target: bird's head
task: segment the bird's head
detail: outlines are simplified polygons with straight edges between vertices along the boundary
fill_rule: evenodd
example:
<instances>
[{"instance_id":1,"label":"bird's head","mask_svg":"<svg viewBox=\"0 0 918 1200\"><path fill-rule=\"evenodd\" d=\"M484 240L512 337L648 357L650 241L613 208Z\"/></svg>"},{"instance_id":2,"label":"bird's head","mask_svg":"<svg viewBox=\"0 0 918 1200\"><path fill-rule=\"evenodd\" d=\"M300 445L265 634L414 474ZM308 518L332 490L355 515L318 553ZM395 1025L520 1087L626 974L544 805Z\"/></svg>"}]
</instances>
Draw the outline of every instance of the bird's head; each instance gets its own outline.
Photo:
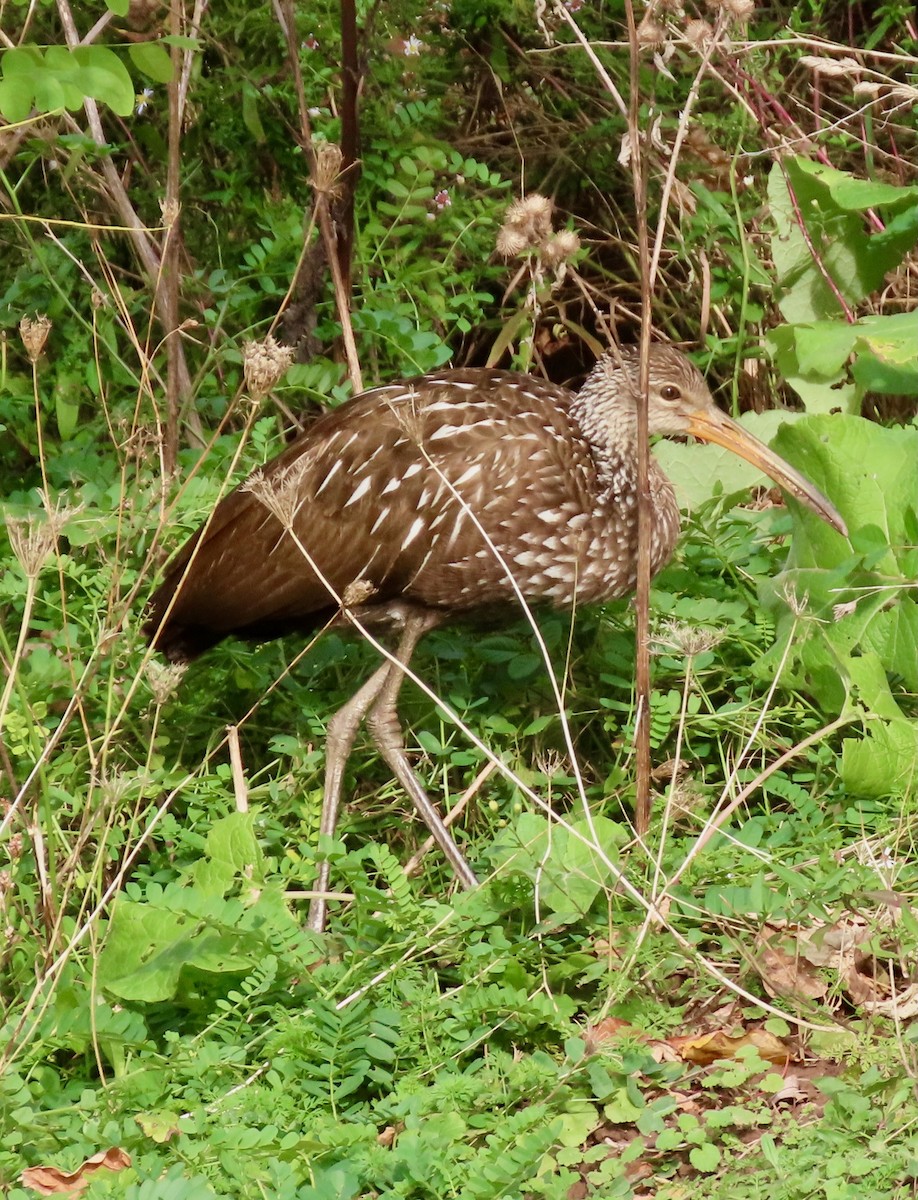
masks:
<instances>
[{"instance_id":1,"label":"bird's head","mask_svg":"<svg viewBox=\"0 0 918 1200\"><path fill-rule=\"evenodd\" d=\"M701 372L684 354L668 346L651 345L649 359L648 390L648 428L650 435L688 435L727 448L758 468L795 499L813 511L841 534L847 536L846 523L829 500L794 468L717 407ZM611 447L617 442L631 442L636 437L640 358L638 347L624 347L611 351L598 362L578 397L578 415L589 437L601 432L599 439Z\"/></svg>"}]
</instances>

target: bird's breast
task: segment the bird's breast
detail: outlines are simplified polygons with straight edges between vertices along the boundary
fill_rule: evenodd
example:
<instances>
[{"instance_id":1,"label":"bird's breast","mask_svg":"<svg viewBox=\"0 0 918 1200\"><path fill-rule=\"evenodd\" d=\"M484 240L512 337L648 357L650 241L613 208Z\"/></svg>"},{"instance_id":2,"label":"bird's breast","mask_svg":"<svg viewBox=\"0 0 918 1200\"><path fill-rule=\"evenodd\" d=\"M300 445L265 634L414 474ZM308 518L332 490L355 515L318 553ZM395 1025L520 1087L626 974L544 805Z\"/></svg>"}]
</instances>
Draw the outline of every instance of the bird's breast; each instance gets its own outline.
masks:
<instances>
[{"instance_id":1,"label":"bird's breast","mask_svg":"<svg viewBox=\"0 0 918 1200\"><path fill-rule=\"evenodd\" d=\"M452 481L428 527L425 556L407 592L425 606L467 609L503 602L547 603L559 607L603 602L633 591L638 567L637 486L627 467L617 478L601 480L585 447L573 454L571 440L565 441L565 463L559 463L545 442L521 455L519 444L505 446L504 454L518 461L498 463L492 451L483 462L471 462ZM652 575L669 559L679 533L679 514L672 488L655 463L651 479L650 557Z\"/></svg>"}]
</instances>

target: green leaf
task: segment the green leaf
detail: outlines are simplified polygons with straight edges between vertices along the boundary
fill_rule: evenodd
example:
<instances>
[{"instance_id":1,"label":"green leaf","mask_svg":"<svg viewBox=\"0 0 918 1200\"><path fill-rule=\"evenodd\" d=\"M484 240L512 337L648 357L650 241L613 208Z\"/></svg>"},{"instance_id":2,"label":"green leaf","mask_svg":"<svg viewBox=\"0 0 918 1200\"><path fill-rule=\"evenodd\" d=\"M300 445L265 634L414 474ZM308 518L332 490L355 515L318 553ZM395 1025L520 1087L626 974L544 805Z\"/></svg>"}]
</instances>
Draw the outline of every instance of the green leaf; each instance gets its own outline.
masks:
<instances>
[{"instance_id":1,"label":"green leaf","mask_svg":"<svg viewBox=\"0 0 918 1200\"><path fill-rule=\"evenodd\" d=\"M197 873L207 866L208 872L208 883L212 885L218 878L224 882L224 890L236 879L244 875L249 876L257 883L261 880L263 871L262 852L254 833L255 809L248 812L234 812L216 821L211 828L206 840L205 847L207 857L196 864L193 874L196 881L202 882Z\"/></svg>"},{"instance_id":2,"label":"green leaf","mask_svg":"<svg viewBox=\"0 0 918 1200\"><path fill-rule=\"evenodd\" d=\"M182 50L201 51L203 44L201 39L182 35L165 35L160 40L163 45L174 46Z\"/></svg>"},{"instance_id":3,"label":"green leaf","mask_svg":"<svg viewBox=\"0 0 918 1200\"><path fill-rule=\"evenodd\" d=\"M155 82L165 84L171 82L173 75L171 57L161 44L157 42L140 42L130 44L128 50L131 60L136 68Z\"/></svg>"},{"instance_id":4,"label":"green leaf","mask_svg":"<svg viewBox=\"0 0 918 1200\"><path fill-rule=\"evenodd\" d=\"M918 202L918 187L899 186L879 181L857 179L846 173L821 164L810 164L814 167L818 165L823 178L828 184L834 200L842 208L854 210L864 210L886 206L899 206L903 204Z\"/></svg>"},{"instance_id":5,"label":"green leaf","mask_svg":"<svg viewBox=\"0 0 918 1200\"><path fill-rule=\"evenodd\" d=\"M710 1173L716 1171L721 1161L721 1151L710 1142L700 1146L694 1147L689 1151L689 1160L698 1172Z\"/></svg>"},{"instance_id":6,"label":"green leaf","mask_svg":"<svg viewBox=\"0 0 918 1200\"><path fill-rule=\"evenodd\" d=\"M188 912L173 912L119 898L113 915L111 931L99 960L99 981L104 988L123 999L153 1003L167 1000L175 995L182 969L187 966L218 972L245 971L256 963L258 954L241 952L240 938L232 932L205 928Z\"/></svg>"},{"instance_id":7,"label":"green leaf","mask_svg":"<svg viewBox=\"0 0 918 1200\"><path fill-rule=\"evenodd\" d=\"M861 739L847 738L842 744L841 775L846 788L854 794L866 797L902 797L913 794L918 780L918 723L900 718L896 720L871 724L866 736Z\"/></svg>"},{"instance_id":8,"label":"green leaf","mask_svg":"<svg viewBox=\"0 0 918 1200\"><path fill-rule=\"evenodd\" d=\"M769 177L768 194L775 230L771 245L773 261L784 292L778 304L785 319L794 324L844 315L844 304L855 305L883 284L885 274L899 264L915 241L915 229L906 222L891 235L865 233L864 222L856 195L876 194L877 185L864 183L833 169L800 157L776 163ZM914 188L893 190L900 203L914 205ZM806 236L800 226L801 218L805 221Z\"/></svg>"},{"instance_id":9,"label":"green leaf","mask_svg":"<svg viewBox=\"0 0 918 1200\"><path fill-rule=\"evenodd\" d=\"M614 1096L603 1105L603 1113L607 1120L614 1124L622 1124L629 1125L635 1123L645 1111L644 1106L633 1103L629 1097L627 1089L623 1087L618 1089Z\"/></svg>"},{"instance_id":10,"label":"green leaf","mask_svg":"<svg viewBox=\"0 0 918 1200\"><path fill-rule=\"evenodd\" d=\"M840 321L822 321L792 326L795 335L797 356L800 372L805 375L827 378L835 378L849 357L857 335L856 326Z\"/></svg>"},{"instance_id":11,"label":"green leaf","mask_svg":"<svg viewBox=\"0 0 918 1200\"><path fill-rule=\"evenodd\" d=\"M747 498L753 487L771 486L767 476L729 450L709 444L681 444L662 439L654 448L654 454L673 484L680 507L692 511L708 501L715 495L721 495L738 503ZM802 418L801 414L775 410L759 414L743 414L739 423L761 441L768 442L785 423L792 424Z\"/></svg>"},{"instance_id":12,"label":"green leaf","mask_svg":"<svg viewBox=\"0 0 918 1200\"><path fill-rule=\"evenodd\" d=\"M0 112L12 125L26 120L31 112L34 93L33 82L26 75L14 74L0 79Z\"/></svg>"},{"instance_id":13,"label":"green leaf","mask_svg":"<svg viewBox=\"0 0 918 1200\"><path fill-rule=\"evenodd\" d=\"M112 50L104 46L88 46L75 48L71 53L80 70L78 82L88 95L109 106L118 115L127 116L132 113L135 101L135 88L128 72L122 61Z\"/></svg>"},{"instance_id":14,"label":"green leaf","mask_svg":"<svg viewBox=\"0 0 918 1200\"><path fill-rule=\"evenodd\" d=\"M266 134L260 118L259 108L260 100L260 95L257 90L247 83L242 89L242 117L246 128L259 145L264 144L266 140Z\"/></svg>"},{"instance_id":15,"label":"green leaf","mask_svg":"<svg viewBox=\"0 0 918 1200\"><path fill-rule=\"evenodd\" d=\"M77 427L80 409L80 402L81 381L79 375L62 372L58 377L53 392L58 429L62 440L68 440L73 437Z\"/></svg>"}]
</instances>

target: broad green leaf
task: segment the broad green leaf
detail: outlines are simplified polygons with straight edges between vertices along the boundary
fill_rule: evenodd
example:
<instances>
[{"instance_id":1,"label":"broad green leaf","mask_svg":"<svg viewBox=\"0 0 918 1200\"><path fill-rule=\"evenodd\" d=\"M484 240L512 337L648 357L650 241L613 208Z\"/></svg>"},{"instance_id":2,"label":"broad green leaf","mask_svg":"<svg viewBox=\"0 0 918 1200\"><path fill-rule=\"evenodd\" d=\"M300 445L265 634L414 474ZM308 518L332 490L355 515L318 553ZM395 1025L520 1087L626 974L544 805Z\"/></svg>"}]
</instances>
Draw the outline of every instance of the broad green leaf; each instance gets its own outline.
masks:
<instances>
[{"instance_id":1,"label":"broad green leaf","mask_svg":"<svg viewBox=\"0 0 918 1200\"><path fill-rule=\"evenodd\" d=\"M785 160L773 166L768 183L769 209L776 228L771 240L772 257L780 284L779 307L786 321L796 323L841 316L843 307L814 261L810 246L813 242L823 256L823 266L843 295L850 297L857 279L857 263L852 247L854 241L861 233L861 219L836 208L828 212L818 203L825 190L808 184L806 179L792 169L795 160ZM806 212L809 243L799 226L799 212Z\"/></svg>"},{"instance_id":2,"label":"broad green leaf","mask_svg":"<svg viewBox=\"0 0 918 1200\"><path fill-rule=\"evenodd\" d=\"M175 912L145 904L119 899L114 911L111 930L99 960L99 982L106 990L124 999L152 1003L164 1001L175 995L183 967L189 966L217 972L235 972L249 969L259 960L254 945L248 953L240 952L243 938L231 931L221 931L204 926L188 912Z\"/></svg>"},{"instance_id":3,"label":"broad green leaf","mask_svg":"<svg viewBox=\"0 0 918 1200\"><path fill-rule=\"evenodd\" d=\"M716 1171L721 1161L721 1152L713 1143L706 1143L703 1145L694 1147L689 1150L689 1159L693 1167L700 1172L710 1173Z\"/></svg>"},{"instance_id":4,"label":"broad green leaf","mask_svg":"<svg viewBox=\"0 0 918 1200\"><path fill-rule=\"evenodd\" d=\"M44 66L44 61L40 48L33 46L22 46L5 51L0 58L0 68L4 78L29 77Z\"/></svg>"},{"instance_id":5,"label":"broad green leaf","mask_svg":"<svg viewBox=\"0 0 918 1200\"><path fill-rule=\"evenodd\" d=\"M869 317L857 325L858 337L857 355L852 372L864 391L903 395L918 395L918 310L913 312Z\"/></svg>"},{"instance_id":6,"label":"broad green leaf","mask_svg":"<svg viewBox=\"0 0 918 1200\"><path fill-rule=\"evenodd\" d=\"M28 118L32 110L34 91L32 80L23 74L13 74L0 79L0 113L12 124L24 121Z\"/></svg>"},{"instance_id":7,"label":"broad green leaf","mask_svg":"<svg viewBox=\"0 0 918 1200\"><path fill-rule=\"evenodd\" d=\"M805 375L814 375L822 377L835 377L849 357L857 335L856 326L840 321L824 321L793 326L799 370Z\"/></svg>"},{"instance_id":8,"label":"broad green leaf","mask_svg":"<svg viewBox=\"0 0 918 1200\"><path fill-rule=\"evenodd\" d=\"M616 875L592 846L594 831L602 852L614 864L617 859L616 848L623 840L622 826L606 817L596 816L591 825L583 818L571 823L576 835L536 814L522 813L511 830L507 830L492 846L489 856L494 864L505 870L523 873L538 884L541 903L550 912L572 919L588 910L602 889L615 886Z\"/></svg>"},{"instance_id":9,"label":"broad green leaf","mask_svg":"<svg viewBox=\"0 0 918 1200\"><path fill-rule=\"evenodd\" d=\"M88 95L109 106L118 115L127 116L132 113L135 102L135 88L128 72L118 55L105 46L86 46L75 49L72 54L80 69L79 82Z\"/></svg>"},{"instance_id":10,"label":"broad green leaf","mask_svg":"<svg viewBox=\"0 0 918 1200\"><path fill-rule=\"evenodd\" d=\"M682 444L662 439L654 448L653 453L672 482L681 508L691 511L716 495L734 498L738 504L756 487L772 485L765 474L729 450L709 444ZM761 441L768 442L784 423L793 423L801 419L803 414L774 410L759 414L744 414L738 422Z\"/></svg>"},{"instance_id":11,"label":"broad green leaf","mask_svg":"<svg viewBox=\"0 0 918 1200\"><path fill-rule=\"evenodd\" d=\"M865 210L882 206L918 203L918 188L911 186L899 186L879 181L860 179L827 164L799 158L795 164L799 170L825 185L834 202L841 208L856 210Z\"/></svg>"},{"instance_id":12,"label":"broad green leaf","mask_svg":"<svg viewBox=\"0 0 918 1200\"><path fill-rule=\"evenodd\" d=\"M914 591L914 564L912 558L918 502L918 428L884 428L856 417L809 417L778 435L774 447L833 499L849 525L849 539L842 538L811 514L793 504L794 534L786 570L777 579L762 581L761 601L777 615L776 645L755 666L761 677L771 677L780 662L793 621L786 597L790 592L806 602L784 670L784 682L809 693L827 713L840 713L854 705L880 720L871 722L863 739L848 737L843 752L843 775L850 790L866 796L901 795L914 785L918 754L918 722L907 719L896 692L914 693L918 688L918 609Z\"/></svg>"},{"instance_id":13,"label":"broad green leaf","mask_svg":"<svg viewBox=\"0 0 918 1200\"><path fill-rule=\"evenodd\" d=\"M172 62L169 54L159 42L142 42L129 45L128 52L135 67L155 82L168 85L172 78Z\"/></svg>"},{"instance_id":14,"label":"broad green leaf","mask_svg":"<svg viewBox=\"0 0 918 1200\"><path fill-rule=\"evenodd\" d=\"M779 302L784 319L794 324L844 315L842 300L853 306L882 285L886 273L898 265L915 241L915 230L907 224L897 229L894 236L867 233L862 215L839 203L838 191L849 200L861 181L803 158L795 158L776 163L769 177L769 202L775 229L771 245L773 261L784 293ZM903 202L913 203L912 189L898 189ZM800 227L801 216L806 224L806 237Z\"/></svg>"},{"instance_id":15,"label":"broad green leaf","mask_svg":"<svg viewBox=\"0 0 918 1200\"><path fill-rule=\"evenodd\" d=\"M614 888L616 881L616 874L603 860L600 851L614 863L617 858L614 848L622 842L622 827L606 817L598 816L592 820L592 830L585 818L573 822L572 827L581 837L573 836L560 827L554 831L554 842L550 859L540 883L541 898L547 908L557 914L569 913L573 910L585 915L603 887ZM598 839L598 850L588 843L593 842L594 836Z\"/></svg>"},{"instance_id":16,"label":"broad green leaf","mask_svg":"<svg viewBox=\"0 0 918 1200\"><path fill-rule=\"evenodd\" d=\"M197 874L208 867L207 882L211 885L218 877L223 879L226 887L243 875L251 876L256 883L262 876L262 852L254 833L255 811L243 812L234 812L215 822L209 833L205 844L206 858L197 863L193 874L197 882L203 883L203 875Z\"/></svg>"},{"instance_id":17,"label":"broad green leaf","mask_svg":"<svg viewBox=\"0 0 918 1200\"><path fill-rule=\"evenodd\" d=\"M185 50L197 51L201 50L203 44L201 39L190 37L183 35L166 35L161 38L162 45L174 46L180 49Z\"/></svg>"},{"instance_id":18,"label":"broad green leaf","mask_svg":"<svg viewBox=\"0 0 918 1200\"><path fill-rule=\"evenodd\" d=\"M841 763L841 774L846 788L854 794L866 797L899 797L914 794L918 783L918 723L900 717L896 720L872 724L863 739L848 738L844 740Z\"/></svg>"}]
</instances>

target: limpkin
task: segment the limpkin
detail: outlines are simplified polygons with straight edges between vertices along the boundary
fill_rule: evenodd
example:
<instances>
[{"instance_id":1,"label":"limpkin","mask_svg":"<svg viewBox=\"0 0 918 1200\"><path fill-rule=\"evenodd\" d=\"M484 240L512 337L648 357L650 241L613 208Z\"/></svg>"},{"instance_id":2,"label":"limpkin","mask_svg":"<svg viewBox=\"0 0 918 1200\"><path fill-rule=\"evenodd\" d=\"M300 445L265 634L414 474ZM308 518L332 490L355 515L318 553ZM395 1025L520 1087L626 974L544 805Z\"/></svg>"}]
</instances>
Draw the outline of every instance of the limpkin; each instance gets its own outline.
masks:
<instances>
[{"instance_id":1,"label":"limpkin","mask_svg":"<svg viewBox=\"0 0 918 1200\"><path fill-rule=\"evenodd\" d=\"M190 660L229 635L259 641L354 622L400 632L393 662L385 661L328 723L322 833L335 830L345 768L358 727L365 717L373 740L437 840L463 886L474 886L477 879L412 771L395 707L404 672L421 635L450 618L526 602L562 607L592 604L624 595L635 587L637 551L637 350L623 347L601 358L578 393L524 374L488 369L449 370L371 389L316 419L291 445L226 497L168 565L164 581L152 597L146 630L154 646L174 661ZM847 530L835 508L791 466L716 408L702 374L684 355L658 344L649 352L649 433L693 436L731 449L758 467L842 534ZM672 486L657 463L650 461L652 574L670 558L679 532L679 513ZM309 917L311 928L323 928L329 870L321 864Z\"/></svg>"}]
</instances>

